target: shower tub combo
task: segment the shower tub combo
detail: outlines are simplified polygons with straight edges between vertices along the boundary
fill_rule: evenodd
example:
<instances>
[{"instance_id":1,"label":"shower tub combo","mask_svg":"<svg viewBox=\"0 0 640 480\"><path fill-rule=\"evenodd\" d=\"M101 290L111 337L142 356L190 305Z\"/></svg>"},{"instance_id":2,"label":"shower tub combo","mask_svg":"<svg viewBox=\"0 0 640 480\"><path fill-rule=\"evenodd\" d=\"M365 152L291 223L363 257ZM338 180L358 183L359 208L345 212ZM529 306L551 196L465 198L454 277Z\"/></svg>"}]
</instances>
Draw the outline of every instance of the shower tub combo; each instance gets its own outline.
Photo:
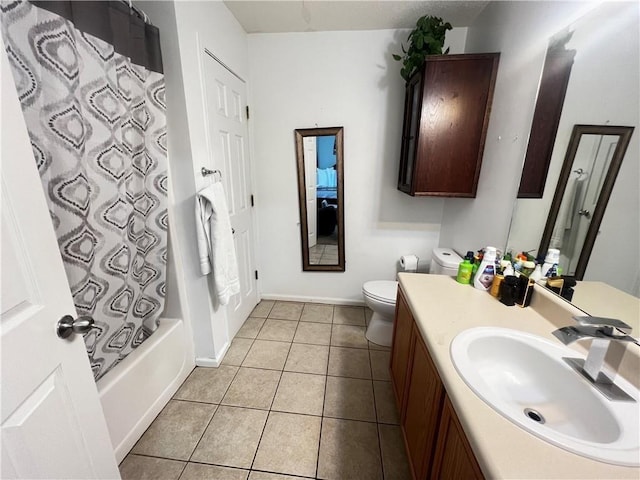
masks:
<instances>
[{"instance_id":1,"label":"shower tub combo","mask_svg":"<svg viewBox=\"0 0 640 480\"><path fill-rule=\"evenodd\" d=\"M187 347L189 343L188 332L183 321L179 319L161 318L159 327L149 338L96 383L117 462L121 462L180 386L194 367L194 360Z\"/></svg>"}]
</instances>

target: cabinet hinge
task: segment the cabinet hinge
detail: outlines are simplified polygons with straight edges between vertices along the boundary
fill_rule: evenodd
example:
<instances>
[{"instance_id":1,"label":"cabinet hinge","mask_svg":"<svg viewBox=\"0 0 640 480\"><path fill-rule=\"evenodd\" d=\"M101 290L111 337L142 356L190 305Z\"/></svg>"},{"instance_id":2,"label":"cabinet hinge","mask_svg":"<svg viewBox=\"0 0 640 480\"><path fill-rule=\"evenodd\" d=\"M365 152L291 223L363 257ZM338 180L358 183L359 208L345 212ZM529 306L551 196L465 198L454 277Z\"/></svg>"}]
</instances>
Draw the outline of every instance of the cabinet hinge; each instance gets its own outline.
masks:
<instances>
[{"instance_id":1,"label":"cabinet hinge","mask_svg":"<svg viewBox=\"0 0 640 480\"><path fill-rule=\"evenodd\" d=\"M257 281L258 277L258 272L259 271L255 270L255 278Z\"/></svg>"},{"instance_id":2,"label":"cabinet hinge","mask_svg":"<svg viewBox=\"0 0 640 480\"><path fill-rule=\"evenodd\" d=\"M250 112L248 104L246 107L246 115L247 121L250 117Z\"/></svg>"},{"instance_id":3,"label":"cabinet hinge","mask_svg":"<svg viewBox=\"0 0 640 480\"><path fill-rule=\"evenodd\" d=\"M254 207L254 195L252 194L251 193L250 198L251 207Z\"/></svg>"}]
</instances>

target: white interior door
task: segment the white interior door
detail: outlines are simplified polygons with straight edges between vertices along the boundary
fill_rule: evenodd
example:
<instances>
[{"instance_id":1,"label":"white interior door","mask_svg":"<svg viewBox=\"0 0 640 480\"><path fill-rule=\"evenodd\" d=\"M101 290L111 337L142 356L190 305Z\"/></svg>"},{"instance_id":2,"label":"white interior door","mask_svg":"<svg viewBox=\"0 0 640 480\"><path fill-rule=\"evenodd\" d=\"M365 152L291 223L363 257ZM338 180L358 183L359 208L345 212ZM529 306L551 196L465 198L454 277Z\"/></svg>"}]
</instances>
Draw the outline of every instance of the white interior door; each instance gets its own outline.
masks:
<instances>
[{"instance_id":1,"label":"white interior door","mask_svg":"<svg viewBox=\"0 0 640 480\"><path fill-rule=\"evenodd\" d=\"M303 152L305 171L307 219L308 239L308 247L312 249L317 243L317 152L316 137L312 136L303 137Z\"/></svg>"},{"instance_id":2,"label":"white interior door","mask_svg":"<svg viewBox=\"0 0 640 480\"><path fill-rule=\"evenodd\" d=\"M246 84L205 51L203 57L204 84L206 101L205 114L210 155L210 168L220 170L229 208L238 264L241 289L240 293L232 297L227 307L228 328L230 339L235 335L257 303L258 299L255 274L254 239L254 224L251 197L251 186L248 132L246 109Z\"/></svg>"},{"instance_id":3,"label":"white interior door","mask_svg":"<svg viewBox=\"0 0 640 480\"><path fill-rule=\"evenodd\" d=\"M0 336L1 340L1 447L2 453L1 478L93 479L120 478L115 458L82 337L73 334L70 340L59 339L55 332L55 323L65 314L75 315L75 311L41 185L3 44L0 40L2 69L1 112L2 173L1 290Z\"/></svg>"}]
</instances>

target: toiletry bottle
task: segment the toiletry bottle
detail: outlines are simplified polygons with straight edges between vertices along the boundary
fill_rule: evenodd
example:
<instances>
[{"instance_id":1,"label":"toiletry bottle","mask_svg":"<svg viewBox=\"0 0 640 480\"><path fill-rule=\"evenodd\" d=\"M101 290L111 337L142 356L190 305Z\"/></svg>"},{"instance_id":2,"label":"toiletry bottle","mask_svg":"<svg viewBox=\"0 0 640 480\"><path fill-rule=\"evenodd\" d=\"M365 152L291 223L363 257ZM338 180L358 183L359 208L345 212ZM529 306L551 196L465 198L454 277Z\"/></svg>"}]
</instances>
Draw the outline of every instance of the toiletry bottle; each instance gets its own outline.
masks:
<instances>
[{"instance_id":1,"label":"toiletry bottle","mask_svg":"<svg viewBox=\"0 0 640 480\"><path fill-rule=\"evenodd\" d=\"M541 266L540 264L537 264L529 277L532 281L536 282L543 278Z\"/></svg>"},{"instance_id":2,"label":"toiletry bottle","mask_svg":"<svg viewBox=\"0 0 640 480\"><path fill-rule=\"evenodd\" d=\"M485 250L482 261L479 266L474 281L474 286L475 288L487 291L491 285L496 272L495 262L496 256L496 248L488 246Z\"/></svg>"},{"instance_id":3,"label":"toiletry bottle","mask_svg":"<svg viewBox=\"0 0 640 480\"><path fill-rule=\"evenodd\" d=\"M491 285L490 294L494 297L499 298L500 291L501 287L501 285L505 277L501 274L497 273L494 277Z\"/></svg>"},{"instance_id":4,"label":"toiletry bottle","mask_svg":"<svg viewBox=\"0 0 640 480\"><path fill-rule=\"evenodd\" d=\"M463 260L459 265L458 271L456 279L458 283L470 285L473 267L471 261L473 258L473 252L467 252L467 254Z\"/></svg>"},{"instance_id":5,"label":"toiletry bottle","mask_svg":"<svg viewBox=\"0 0 640 480\"><path fill-rule=\"evenodd\" d=\"M508 276L514 276L515 273L513 267L511 263L508 263L503 270L502 274L505 278Z\"/></svg>"},{"instance_id":6,"label":"toiletry bottle","mask_svg":"<svg viewBox=\"0 0 640 480\"><path fill-rule=\"evenodd\" d=\"M560 251L557 249L550 248L548 251L546 256L544 260L544 263L541 270L543 277L548 277L548 271L554 264L558 264L560 260Z\"/></svg>"},{"instance_id":7,"label":"toiletry bottle","mask_svg":"<svg viewBox=\"0 0 640 480\"><path fill-rule=\"evenodd\" d=\"M530 276L533 272L535 268L535 262L528 260L523 262L522 266L521 273L527 276Z\"/></svg>"},{"instance_id":8,"label":"toiletry bottle","mask_svg":"<svg viewBox=\"0 0 640 480\"><path fill-rule=\"evenodd\" d=\"M547 271L545 276L549 278L558 276L558 268L557 264L553 264Z\"/></svg>"}]
</instances>

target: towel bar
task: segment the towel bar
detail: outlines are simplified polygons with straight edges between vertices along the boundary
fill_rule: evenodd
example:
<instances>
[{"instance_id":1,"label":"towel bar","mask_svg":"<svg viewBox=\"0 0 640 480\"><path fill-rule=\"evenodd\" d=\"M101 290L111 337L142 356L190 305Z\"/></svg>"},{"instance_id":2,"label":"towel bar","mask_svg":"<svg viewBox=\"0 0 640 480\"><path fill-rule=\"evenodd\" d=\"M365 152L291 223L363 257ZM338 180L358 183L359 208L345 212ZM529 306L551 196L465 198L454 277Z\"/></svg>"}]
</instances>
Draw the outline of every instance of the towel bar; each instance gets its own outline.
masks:
<instances>
[{"instance_id":1,"label":"towel bar","mask_svg":"<svg viewBox=\"0 0 640 480\"><path fill-rule=\"evenodd\" d=\"M204 167L201 168L201 173L203 177L205 177L209 175L217 175L219 176L214 179L217 181L221 181L222 177L221 172L218 170L211 170Z\"/></svg>"}]
</instances>

